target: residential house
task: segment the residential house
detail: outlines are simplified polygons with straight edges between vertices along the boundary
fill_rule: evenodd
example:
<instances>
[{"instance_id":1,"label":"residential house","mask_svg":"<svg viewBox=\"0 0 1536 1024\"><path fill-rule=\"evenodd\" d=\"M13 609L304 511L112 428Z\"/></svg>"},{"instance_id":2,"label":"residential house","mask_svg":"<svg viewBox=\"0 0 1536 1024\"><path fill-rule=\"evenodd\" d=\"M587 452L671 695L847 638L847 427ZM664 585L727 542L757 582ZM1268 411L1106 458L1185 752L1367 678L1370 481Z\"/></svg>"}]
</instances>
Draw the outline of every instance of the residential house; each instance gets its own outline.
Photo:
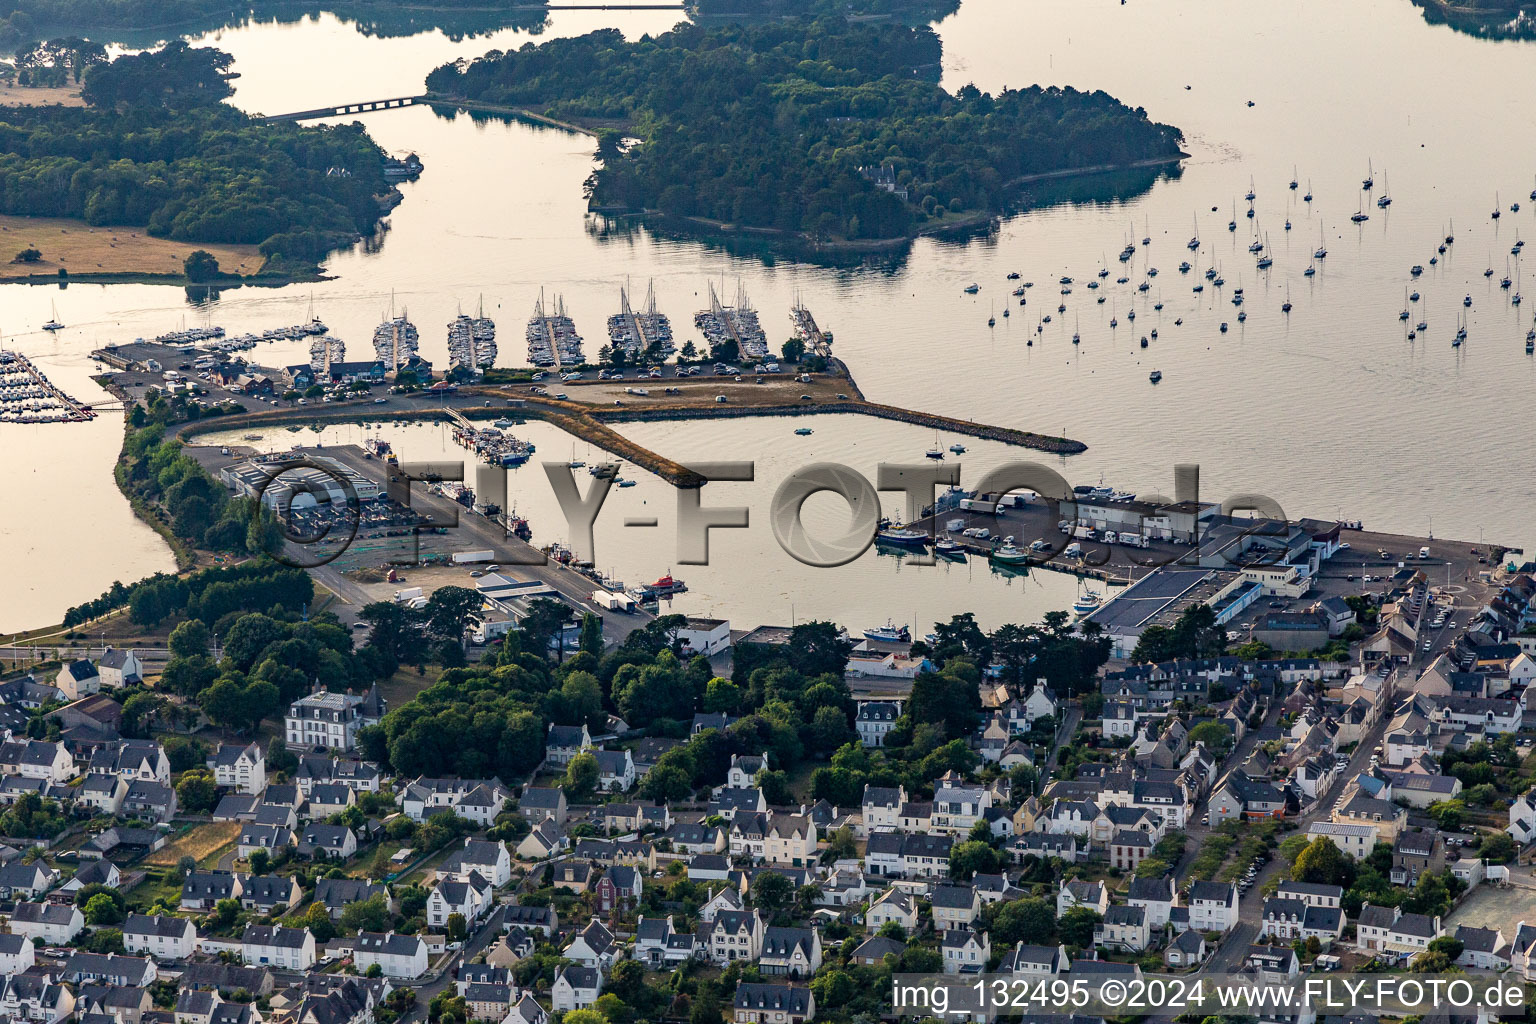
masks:
<instances>
[{"instance_id":1,"label":"residential house","mask_svg":"<svg viewBox=\"0 0 1536 1024\"><path fill-rule=\"evenodd\" d=\"M1150 945L1151 933L1145 908L1126 905L1116 905L1108 907L1101 924L1095 927L1094 943L1116 951L1135 953L1144 951Z\"/></svg>"},{"instance_id":2,"label":"residential house","mask_svg":"<svg viewBox=\"0 0 1536 1024\"><path fill-rule=\"evenodd\" d=\"M333 825L315 822L305 826L299 836L297 850L302 855L318 859L349 860L358 850L357 837L349 827L342 825Z\"/></svg>"},{"instance_id":3,"label":"residential house","mask_svg":"<svg viewBox=\"0 0 1536 1024\"><path fill-rule=\"evenodd\" d=\"M761 955L764 930L764 925L756 909L743 911L733 910L721 910L715 913L712 920L701 926L702 938L710 958L717 964L724 965L737 960L757 961Z\"/></svg>"},{"instance_id":4,"label":"residential house","mask_svg":"<svg viewBox=\"0 0 1536 1024\"><path fill-rule=\"evenodd\" d=\"M1127 901L1129 905L1139 907L1146 911L1148 925L1154 932L1163 929L1170 922L1172 909L1178 904L1177 892L1171 875L1158 878L1133 878L1127 891Z\"/></svg>"},{"instance_id":5,"label":"residential house","mask_svg":"<svg viewBox=\"0 0 1536 1024\"><path fill-rule=\"evenodd\" d=\"M475 922L488 910L492 899L492 886L478 875L471 875L468 880L448 879L439 879L429 892L426 911L428 924L434 928L445 928L449 917L456 913L462 915L467 924Z\"/></svg>"},{"instance_id":6,"label":"residential house","mask_svg":"<svg viewBox=\"0 0 1536 1024\"><path fill-rule=\"evenodd\" d=\"M545 760L547 764L553 767L565 767L580 753L590 750L593 745L585 724L578 726L557 725L552 723L547 731Z\"/></svg>"},{"instance_id":7,"label":"residential house","mask_svg":"<svg viewBox=\"0 0 1536 1024\"><path fill-rule=\"evenodd\" d=\"M871 905L865 914L865 924L870 931L877 931L886 924L893 922L899 925L907 935L916 931L918 920L918 909L915 897L905 889L893 887L882 893Z\"/></svg>"},{"instance_id":8,"label":"residential house","mask_svg":"<svg viewBox=\"0 0 1536 1024\"><path fill-rule=\"evenodd\" d=\"M1226 932L1235 926L1238 920L1239 895L1236 883L1223 883L1211 881L1196 881L1190 885L1188 901L1190 927L1200 931Z\"/></svg>"},{"instance_id":9,"label":"residential house","mask_svg":"<svg viewBox=\"0 0 1536 1024\"><path fill-rule=\"evenodd\" d=\"M427 945L421 936L398 934L392 931L381 933L364 931L359 933L353 944L355 966L365 974L374 964L378 965L383 976L388 978L411 979L419 978L427 972L429 965Z\"/></svg>"},{"instance_id":10,"label":"residential house","mask_svg":"<svg viewBox=\"0 0 1536 1024\"><path fill-rule=\"evenodd\" d=\"M238 792L251 795L260 794L266 785L266 769L265 756L260 745L254 742L246 745L230 744L221 744L212 762L216 782L221 786L232 788Z\"/></svg>"},{"instance_id":11,"label":"residential house","mask_svg":"<svg viewBox=\"0 0 1536 1024\"><path fill-rule=\"evenodd\" d=\"M189 959L196 951L198 935L196 926L190 919L166 915L129 914L122 926L123 945L128 954L141 953L160 961Z\"/></svg>"},{"instance_id":12,"label":"residential house","mask_svg":"<svg viewBox=\"0 0 1536 1024\"><path fill-rule=\"evenodd\" d=\"M553 1011L562 1013L591 1006L601 994L603 983L603 974L596 969L578 964L574 964L558 969L550 992Z\"/></svg>"},{"instance_id":13,"label":"residential house","mask_svg":"<svg viewBox=\"0 0 1536 1024\"><path fill-rule=\"evenodd\" d=\"M383 703L375 688L368 697L318 690L291 703L284 718L284 734L290 749L319 749L349 751L355 749L357 731L365 725L374 724L382 717Z\"/></svg>"},{"instance_id":14,"label":"residential house","mask_svg":"<svg viewBox=\"0 0 1536 1024\"><path fill-rule=\"evenodd\" d=\"M568 806L563 789L556 787L529 787L524 790L519 802L519 811L530 824L535 824L545 819L552 819L557 826L564 824L568 811Z\"/></svg>"},{"instance_id":15,"label":"residential house","mask_svg":"<svg viewBox=\"0 0 1536 1024\"><path fill-rule=\"evenodd\" d=\"M80 909L72 904L60 904L49 902L16 902L8 920L11 933L30 939L40 939L48 946L68 946L83 929L85 922Z\"/></svg>"},{"instance_id":16,"label":"residential house","mask_svg":"<svg viewBox=\"0 0 1536 1024\"><path fill-rule=\"evenodd\" d=\"M941 937L941 948L945 974L972 974L984 971L991 955L990 939L986 932L977 932L967 928L944 931Z\"/></svg>"},{"instance_id":17,"label":"residential house","mask_svg":"<svg viewBox=\"0 0 1536 1024\"><path fill-rule=\"evenodd\" d=\"M819 934L814 928L776 927L769 926L765 931L758 965L761 972L768 975L787 975L794 979L809 978L820 968L822 961L822 945Z\"/></svg>"},{"instance_id":18,"label":"residential house","mask_svg":"<svg viewBox=\"0 0 1536 1024\"><path fill-rule=\"evenodd\" d=\"M810 988L768 983L739 982L733 1003L732 1021L736 1024L806 1024L815 1017L815 1000Z\"/></svg>"},{"instance_id":19,"label":"residential house","mask_svg":"<svg viewBox=\"0 0 1536 1024\"><path fill-rule=\"evenodd\" d=\"M247 924L241 938L241 956L245 963L262 965L297 971L307 971L316 962L316 948L313 934L306 929L271 925Z\"/></svg>"}]
</instances>

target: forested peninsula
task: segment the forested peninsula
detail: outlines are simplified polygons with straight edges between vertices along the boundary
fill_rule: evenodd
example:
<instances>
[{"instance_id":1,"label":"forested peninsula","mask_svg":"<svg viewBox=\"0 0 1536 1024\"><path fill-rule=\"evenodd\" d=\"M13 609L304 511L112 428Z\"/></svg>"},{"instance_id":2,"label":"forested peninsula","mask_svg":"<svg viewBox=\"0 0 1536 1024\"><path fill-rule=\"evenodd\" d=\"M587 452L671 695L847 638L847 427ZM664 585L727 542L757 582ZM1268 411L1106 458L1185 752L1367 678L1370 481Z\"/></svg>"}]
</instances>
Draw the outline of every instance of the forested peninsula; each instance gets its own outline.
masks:
<instances>
[{"instance_id":1,"label":"forested peninsula","mask_svg":"<svg viewBox=\"0 0 1536 1024\"><path fill-rule=\"evenodd\" d=\"M1032 87L987 94L970 85L952 94L936 84L941 42L929 27L852 21L840 16L704 26L683 23L668 33L627 42L616 29L556 40L439 67L427 79L432 94L526 110L597 129L599 165L586 186L595 209L655 212L689 221L796 235L821 246L894 240L1003 210L1020 182L1037 175L1178 160L1183 134L1100 91Z\"/></svg>"},{"instance_id":2,"label":"forested peninsula","mask_svg":"<svg viewBox=\"0 0 1536 1024\"><path fill-rule=\"evenodd\" d=\"M261 123L225 103L229 55L213 49L193 49L178 40L160 50L91 66L84 75L84 107L45 106L0 109L0 213L33 217L79 218L91 225L141 227L150 235L179 241L258 244L270 275L304 276L332 249L353 243L399 195L384 177L385 155L358 124L310 127Z\"/></svg>"}]
</instances>

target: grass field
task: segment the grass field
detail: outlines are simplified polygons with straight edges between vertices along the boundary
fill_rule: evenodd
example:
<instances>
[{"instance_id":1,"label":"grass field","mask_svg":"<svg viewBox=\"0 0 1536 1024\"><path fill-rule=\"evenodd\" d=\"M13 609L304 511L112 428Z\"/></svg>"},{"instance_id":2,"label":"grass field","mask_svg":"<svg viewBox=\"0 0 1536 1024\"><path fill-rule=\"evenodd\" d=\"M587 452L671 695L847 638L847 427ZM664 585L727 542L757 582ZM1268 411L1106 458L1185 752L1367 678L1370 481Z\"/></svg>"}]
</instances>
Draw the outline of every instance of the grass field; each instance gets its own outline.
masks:
<instances>
[{"instance_id":1,"label":"grass field","mask_svg":"<svg viewBox=\"0 0 1536 1024\"><path fill-rule=\"evenodd\" d=\"M0 106L10 107L58 105L69 106L84 106L79 86L71 86L55 88L34 88L18 86L13 84L0 84Z\"/></svg>"},{"instance_id":2,"label":"grass field","mask_svg":"<svg viewBox=\"0 0 1536 1024\"><path fill-rule=\"evenodd\" d=\"M221 270L248 275L259 270L264 260L255 245L193 244L149 237L142 228L116 227L96 227L73 219L0 216L0 278L35 274L52 275L62 266L72 274L115 273L182 274L185 257L196 249L206 249L218 259ZM8 262L20 251L30 247L42 252L42 260L31 263Z\"/></svg>"},{"instance_id":3,"label":"grass field","mask_svg":"<svg viewBox=\"0 0 1536 1024\"><path fill-rule=\"evenodd\" d=\"M434 684L443 672L439 666L428 666L424 675L419 675L413 666L400 668L392 677L378 684L381 695L387 700L389 707L395 708L410 701L417 693Z\"/></svg>"},{"instance_id":4,"label":"grass field","mask_svg":"<svg viewBox=\"0 0 1536 1024\"><path fill-rule=\"evenodd\" d=\"M210 822L193 827L162 848L146 857L143 862L148 867L173 867L185 856L192 856L202 867L205 860L214 860L233 845L238 836L240 826L238 822Z\"/></svg>"}]
</instances>

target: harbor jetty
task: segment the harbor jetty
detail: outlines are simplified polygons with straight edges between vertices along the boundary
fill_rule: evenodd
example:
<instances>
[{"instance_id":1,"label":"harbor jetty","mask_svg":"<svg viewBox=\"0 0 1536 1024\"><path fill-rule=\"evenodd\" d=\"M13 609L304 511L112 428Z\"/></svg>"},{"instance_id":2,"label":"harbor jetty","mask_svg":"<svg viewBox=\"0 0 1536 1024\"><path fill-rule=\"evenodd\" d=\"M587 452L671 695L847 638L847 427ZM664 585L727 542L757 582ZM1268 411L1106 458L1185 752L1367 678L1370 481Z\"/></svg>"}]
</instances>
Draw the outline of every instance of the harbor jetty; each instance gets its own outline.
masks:
<instances>
[{"instance_id":1,"label":"harbor jetty","mask_svg":"<svg viewBox=\"0 0 1536 1024\"><path fill-rule=\"evenodd\" d=\"M809 309L797 298L790 315L794 330L794 336L804 343L806 351L825 358L831 358L831 350L832 334L821 330Z\"/></svg>"},{"instance_id":2,"label":"harbor jetty","mask_svg":"<svg viewBox=\"0 0 1536 1024\"><path fill-rule=\"evenodd\" d=\"M0 350L0 423L86 422L96 417L91 407L72 398L51 382L30 360L18 353Z\"/></svg>"}]
</instances>

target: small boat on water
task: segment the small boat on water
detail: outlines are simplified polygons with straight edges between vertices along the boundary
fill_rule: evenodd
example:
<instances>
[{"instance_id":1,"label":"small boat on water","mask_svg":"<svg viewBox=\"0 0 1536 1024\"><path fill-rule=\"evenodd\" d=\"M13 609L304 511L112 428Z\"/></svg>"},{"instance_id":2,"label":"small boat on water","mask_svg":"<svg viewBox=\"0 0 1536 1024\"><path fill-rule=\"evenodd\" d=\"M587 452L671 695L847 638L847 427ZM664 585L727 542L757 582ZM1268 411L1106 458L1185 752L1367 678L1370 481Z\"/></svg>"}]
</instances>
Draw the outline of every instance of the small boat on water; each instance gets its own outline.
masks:
<instances>
[{"instance_id":1,"label":"small boat on water","mask_svg":"<svg viewBox=\"0 0 1536 1024\"><path fill-rule=\"evenodd\" d=\"M911 642L910 628L906 625L897 626L889 619L884 626L863 630L863 635L870 640L897 643L906 643Z\"/></svg>"},{"instance_id":2,"label":"small boat on water","mask_svg":"<svg viewBox=\"0 0 1536 1024\"><path fill-rule=\"evenodd\" d=\"M979 284L973 282L973 283L965 287L963 290L965 294L975 294L979 292L980 288Z\"/></svg>"},{"instance_id":3,"label":"small boat on water","mask_svg":"<svg viewBox=\"0 0 1536 1024\"><path fill-rule=\"evenodd\" d=\"M1163 376L1160 370L1153 370L1149 375L1149 381L1154 384L1159 383L1163 377Z\"/></svg>"},{"instance_id":4,"label":"small boat on water","mask_svg":"<svg viewBox=\"0 0 1536 1024\"><path fill-rule=\"evenodd\" d=\"M958 442L949 446L949 451L955 454L964 454L967 450L966 446Z\"/></svg>"},{"instance_id":5,"label":"small boat on water","mask_svg":"<svg viewBox=\"0 0 1536 1024\"><path fill-rule=\"evenodd\" d=\"M794 434L800 436L810 436L813 432L813 428L804 427L794 429Z\"/></svg>"},{"instance_id":6,"label":"small boat on water","mask_svg":"<svg viewBox=\"0 0 1536 1024\"><path fill-rule=\"evenodd\" d=\"M636 486L636 481L631 479L623 478L618 478L614 481L619 487L624 488Z\"/></svg>"},{"instance_id":7,"label":"small boat on water","mask_svg":"<svg viewBox=\"0 0 1536 1024\"><path fill-rule=\"evenodd\" d=\"M263 435L259 434L249 433L242 436L242 439L248 441L259 441L263 439Z\"/></svg>"}]
</instances>

